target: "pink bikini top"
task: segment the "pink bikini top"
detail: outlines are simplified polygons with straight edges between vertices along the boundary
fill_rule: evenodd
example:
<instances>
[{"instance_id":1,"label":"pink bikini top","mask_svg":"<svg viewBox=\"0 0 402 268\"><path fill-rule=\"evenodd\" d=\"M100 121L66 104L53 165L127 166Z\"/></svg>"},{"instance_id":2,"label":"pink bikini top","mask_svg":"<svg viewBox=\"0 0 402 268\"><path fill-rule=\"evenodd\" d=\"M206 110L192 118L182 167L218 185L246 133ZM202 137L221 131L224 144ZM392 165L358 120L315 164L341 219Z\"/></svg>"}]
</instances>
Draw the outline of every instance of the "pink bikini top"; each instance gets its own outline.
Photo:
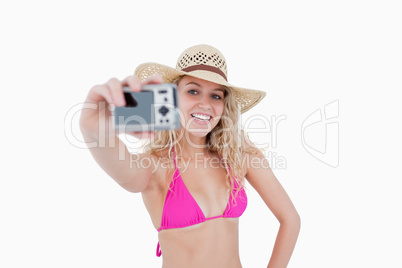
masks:
<instances>
[{"instance_id":1,"label":"pink bikini top","mask_svg":"<svg viewBox=\"0 0 402 268\"><path fill-rule=\"evenodd\" d=\"M170 185L167 195L165 200L162 217L161 226L157 231L160 231L166 229L181 228L201 223L210 220L222 217L225 218L236 218L241 216L247 207L247 197L244 188L240 191L235 199L230 195L229 201L223 214L217 216L206 218L203 212L187 188L183 181L178 168L177 167L176 158L173 150L174 163L176 168L173 176L173 180ZM159 258L161 255L161 250L158 242L156 254ZM235 186L232 192L234 196L239 184L234 180Z\"/></svg>"}]
</instances>

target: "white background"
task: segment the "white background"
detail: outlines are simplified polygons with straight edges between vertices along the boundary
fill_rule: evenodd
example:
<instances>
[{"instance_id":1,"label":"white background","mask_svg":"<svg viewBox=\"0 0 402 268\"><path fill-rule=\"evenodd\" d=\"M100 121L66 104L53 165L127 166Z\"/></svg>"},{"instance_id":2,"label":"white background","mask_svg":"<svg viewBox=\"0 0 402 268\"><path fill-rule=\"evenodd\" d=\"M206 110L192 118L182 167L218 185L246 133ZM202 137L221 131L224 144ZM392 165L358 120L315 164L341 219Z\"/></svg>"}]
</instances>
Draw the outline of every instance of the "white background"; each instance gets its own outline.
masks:
<instances>
[{"instance_id":1,"label":"white background","mask_svg":"<svg viewBox=\"0 0 402 268\"><path fill-rule=\"evenodd\" d=\"M274 172L289 194L302 218L302 229L289 267L402 267L401 252L401 138L402 40L402 11L399 1L349 1L198 1L100 1L2 1L0 7L1 47L0 54L1 118L0 251L0 267L161 267L161 259L155 256L157 237L139 194L131 194L121 188L98 167L86 149L77 148L81 139L77 123L79 113L72 117L66 131L75 134L76 145L66 137L65 119L71 108L84 101L87 92L93 85L106 82L110 77L124 78L132 73L139 63L154 61L174 66L180 53L189 46L202 43L213 45L222 51L229 63L229 80L232 84L267 91L267 98L243 116L263 115L267 117L285 115L287 119L278 123L276 147L270 150L286 160L286 169L274 168ZM243 267L265 267L268 263L278 227L278 222L253 189L249 187L249 206L240 221L240 252ZM339 166L332 167L311 156L302 145L301 128L303 121L313 112L336 100L339 104ZM271 134L251 134L251 139L271 142ZM325 130L315 137L316 147L325 141Z\"/></svg>"}]
</instances>

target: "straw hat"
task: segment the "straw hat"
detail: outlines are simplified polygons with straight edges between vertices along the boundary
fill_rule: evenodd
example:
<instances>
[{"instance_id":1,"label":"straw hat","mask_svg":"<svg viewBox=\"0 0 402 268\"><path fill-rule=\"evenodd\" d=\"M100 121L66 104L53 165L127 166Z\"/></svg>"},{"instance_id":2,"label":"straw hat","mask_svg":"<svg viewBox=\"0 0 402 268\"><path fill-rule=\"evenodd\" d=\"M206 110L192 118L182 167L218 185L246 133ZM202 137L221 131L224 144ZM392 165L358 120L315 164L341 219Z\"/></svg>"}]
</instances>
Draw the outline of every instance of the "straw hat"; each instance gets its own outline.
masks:
<instances>
[{"instance_id":1,"label":"straw hat","mask_svg":"<svg viewBox=\"0 0 402 268\"><path fill-rule=\"evenodd\" d=\"M227 66L226 61L222 53L217 49L208 45L198 45L186 49L179 57L175 68L156 63L145 63L138 66L135 71L135 75L142 80L154 75L159 75L163 78L165 82L169 83L173 81L178 77L184 75L188 75L232 88L235 97L241 108L241 114L249 110L257 104L265 97L266 93L259 90L248 89L235 86L228 83L227 78Z\"/></svg>"}]
</instances>

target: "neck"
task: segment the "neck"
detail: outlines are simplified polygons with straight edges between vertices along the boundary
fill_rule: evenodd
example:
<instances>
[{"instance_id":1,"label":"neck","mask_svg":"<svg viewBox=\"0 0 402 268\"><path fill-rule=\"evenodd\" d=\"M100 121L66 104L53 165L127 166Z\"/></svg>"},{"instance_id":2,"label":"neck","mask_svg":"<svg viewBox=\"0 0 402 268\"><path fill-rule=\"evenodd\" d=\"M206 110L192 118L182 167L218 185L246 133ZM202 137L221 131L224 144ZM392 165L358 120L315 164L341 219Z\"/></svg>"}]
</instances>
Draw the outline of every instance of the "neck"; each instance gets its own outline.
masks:
<instances>
[{"instance_id":1,"label":"neck","mask_svg":"<svg viewBox=\"0 0 402 268\"><path fill-rule=\"evenodd\" d=\"M182 156L183 158L187 158L196 159L197 157L204 156L208 156L208 151L209 151L206 144L206 137L197 137L190 134L185 134L184 136L179 143L181 147L182 151Z\"/></svg>"}]
</instances>

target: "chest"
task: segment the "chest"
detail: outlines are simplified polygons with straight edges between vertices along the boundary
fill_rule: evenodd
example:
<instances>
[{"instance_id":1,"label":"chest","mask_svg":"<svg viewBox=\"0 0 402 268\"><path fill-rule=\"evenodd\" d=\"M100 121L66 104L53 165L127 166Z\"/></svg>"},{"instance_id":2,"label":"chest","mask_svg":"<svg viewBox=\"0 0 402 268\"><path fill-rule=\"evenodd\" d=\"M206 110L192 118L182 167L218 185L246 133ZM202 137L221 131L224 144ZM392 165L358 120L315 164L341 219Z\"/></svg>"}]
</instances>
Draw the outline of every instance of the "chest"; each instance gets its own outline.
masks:
<instances>
[{"instance_id":1,"label":"chest","mask_svg":"<svg viewBox=\"0 0 402 268\"><path fill-rule=\"evenodd\" d=\"M185 186L200 208L206 217L211 217L221 215L225 211L230 195L230 189L227 183L227 172L224 165L219 161L215 159L211 159L200 162L188 161L189 162L182 161L178 161L177 166L182 180Z\"/></svg>"},{"instance_id":2,"label":"chest","mask_svg":"<svg viewBox=\"0 0 402 268\"><path fill-rule=\"evenodd\" d=\"M184 161L178 160L177 165L178 173L186 189L202 211L206 218L222 215L225 211L230 197L230 188L227 183L226 170L224 164L218 163L211 161L205 161L204 163L191 161ZM171 186L167 179L173 177L173 170L170 174L167 169L160 168L154 177L159 179L155 182L155 187L151 187L148 191L142 192L143 201L150 215L155 228L157 229L160 227L165 200ZM172 170L177 166L171 166Z\"/></svg>"}]
</instances>

